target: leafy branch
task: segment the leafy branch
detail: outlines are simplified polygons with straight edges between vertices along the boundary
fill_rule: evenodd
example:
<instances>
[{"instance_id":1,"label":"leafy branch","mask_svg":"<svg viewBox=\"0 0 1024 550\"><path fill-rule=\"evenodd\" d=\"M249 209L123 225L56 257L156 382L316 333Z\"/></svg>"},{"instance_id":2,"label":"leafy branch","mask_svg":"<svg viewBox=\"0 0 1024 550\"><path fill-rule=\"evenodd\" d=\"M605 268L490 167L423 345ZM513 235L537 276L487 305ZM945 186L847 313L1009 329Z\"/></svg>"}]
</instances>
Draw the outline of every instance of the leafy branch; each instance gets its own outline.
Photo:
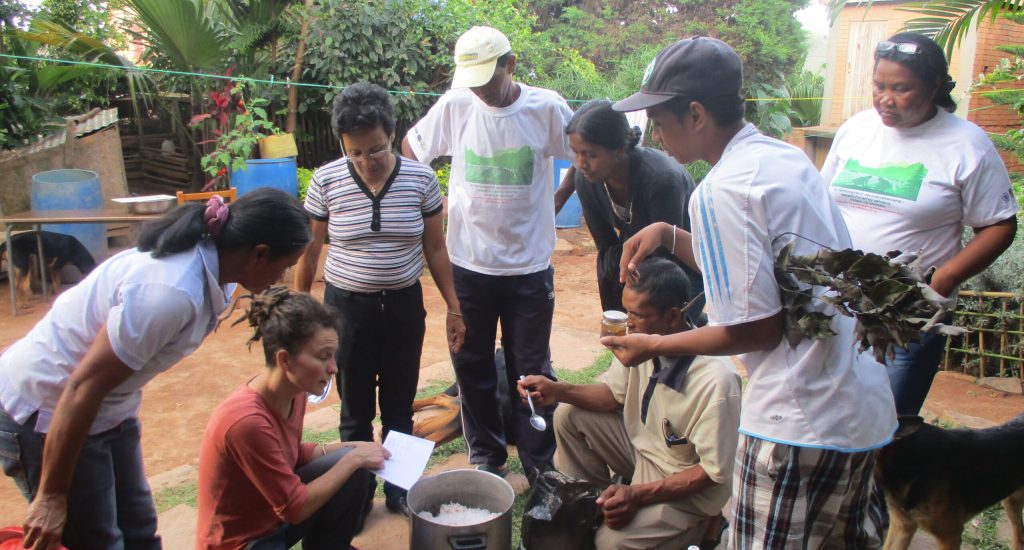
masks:
<instances>
[{"instance_id":1,"label":"leafy branch","mask_svg":"<svg viewBox=\"0 0 1024 550\"><path fill-rule=\"evenodd\" d=\"M784 313L784 328L787 341L794 347L805 338L822 339L836 335L830 325L833 317L817 301L831 306L839 313L856 319L856 335L861 353L871 347L876 360L883 363L886 356L892 357L896 346L905 347L920 340L921 332L934 332L953 336L963 334L967 330L942 323L952 302L935 291L926 283L931 271L922 273L918 255L891 252L884 256L852 249L836 250L825 248L810 256L793 256L794 242L782 248L775 262L775 276L781 290ZM812 290L821 286L827 291L815 295Z\"/></svg>"}]
</instances>

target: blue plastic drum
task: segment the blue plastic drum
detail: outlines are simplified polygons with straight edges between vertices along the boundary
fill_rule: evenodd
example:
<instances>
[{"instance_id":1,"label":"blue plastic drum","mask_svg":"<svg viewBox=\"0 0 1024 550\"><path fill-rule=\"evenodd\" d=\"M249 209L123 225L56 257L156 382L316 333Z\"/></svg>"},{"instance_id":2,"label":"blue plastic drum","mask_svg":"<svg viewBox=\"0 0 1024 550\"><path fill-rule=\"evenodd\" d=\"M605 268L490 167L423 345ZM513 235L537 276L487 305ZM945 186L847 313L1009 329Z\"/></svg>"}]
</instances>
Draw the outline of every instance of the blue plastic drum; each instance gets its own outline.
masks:
<instances>
[{"instance_id":1,"label":"blue plastic drum","mask_svg":"<svg viewBox=\"0 0 1024 550\"><path fill-rule=\"evenodd\" d=\"M298 196L297 171L296 158L291 156L286 158L264 159L252 159L246 161L246 170L231 171L230 182L231 186L236 188L239 197L260 187L271 187L283 190L293 196Z\"/></svg>"},{"instance_id":2,"label":"blue plastic drum","mask_svg":"<svg viewBox=\"0 0 1024 550\"><path fill-rule=\"evenodd\" d=\"M36 211L59 210L102 210L105 206L98 174L92 171L77 169L60 169L36 173L32 178L30 201L31 209ZM89 251L99 263L108 256L107 233L105 224L97 223L88 224L44 224L41 229L76 237Z\"/></svg>"}]
</instances>

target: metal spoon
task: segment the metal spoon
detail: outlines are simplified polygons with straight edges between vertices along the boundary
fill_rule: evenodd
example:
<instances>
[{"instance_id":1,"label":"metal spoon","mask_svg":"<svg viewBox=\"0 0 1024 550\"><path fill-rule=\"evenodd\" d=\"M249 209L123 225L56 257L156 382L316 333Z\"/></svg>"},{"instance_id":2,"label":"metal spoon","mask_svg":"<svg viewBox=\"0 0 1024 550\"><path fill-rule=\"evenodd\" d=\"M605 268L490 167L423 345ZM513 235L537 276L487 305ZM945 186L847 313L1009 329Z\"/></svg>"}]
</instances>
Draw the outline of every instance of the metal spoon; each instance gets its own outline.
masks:
<instances>
[{"instance_id":1,"label":"metal spoon","mask_svg":"<svg viewBox=\"0 0 1024 550\"><path fill-rule=\"evenodd\" d=\"M527 387L527 400L531 412L530 423L533 428L539 431L546 431L546 423L545 419L536 413L532 400L529 393L529 389ZM525 375L521 375L518 380L525 381Z\"/></svg>"},{"instance_id":2,"label":"metal spoon","mask_svg":"<svg viewBox=\"0 0 1024 550\"><path fill-rule=\"evenodd\" d=\"M319 394L307 393L307 402L311 404L317 404L323 402L327 398L332 387L333 377L328 379L328 382L325 387L323 391Z\"/></svg>"}]
</instances>

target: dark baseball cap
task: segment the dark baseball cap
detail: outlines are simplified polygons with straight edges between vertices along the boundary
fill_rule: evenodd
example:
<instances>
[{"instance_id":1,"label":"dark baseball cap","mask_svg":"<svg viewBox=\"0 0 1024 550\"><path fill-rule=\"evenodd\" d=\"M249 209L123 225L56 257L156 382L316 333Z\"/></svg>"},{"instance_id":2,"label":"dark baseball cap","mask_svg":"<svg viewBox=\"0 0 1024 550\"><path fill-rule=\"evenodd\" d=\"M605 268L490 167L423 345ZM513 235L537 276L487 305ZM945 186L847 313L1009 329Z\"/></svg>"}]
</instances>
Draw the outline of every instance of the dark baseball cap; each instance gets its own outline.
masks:
<instances>
[{"instance_id":1,"label":"dark baseball cap","mask_svg":"<svg viewBox=\"0 0 1024 550\"><path fill-rule=\"evenodd\" d=\"M739 56L729 45L715 38L695 37L677 41L660 51L645 71L640 91L614 104L613 110L625 112L641 110L657 105L675 97L700 97L738 95L742 84L742 62Z\"/></svg>"}]
</instances>

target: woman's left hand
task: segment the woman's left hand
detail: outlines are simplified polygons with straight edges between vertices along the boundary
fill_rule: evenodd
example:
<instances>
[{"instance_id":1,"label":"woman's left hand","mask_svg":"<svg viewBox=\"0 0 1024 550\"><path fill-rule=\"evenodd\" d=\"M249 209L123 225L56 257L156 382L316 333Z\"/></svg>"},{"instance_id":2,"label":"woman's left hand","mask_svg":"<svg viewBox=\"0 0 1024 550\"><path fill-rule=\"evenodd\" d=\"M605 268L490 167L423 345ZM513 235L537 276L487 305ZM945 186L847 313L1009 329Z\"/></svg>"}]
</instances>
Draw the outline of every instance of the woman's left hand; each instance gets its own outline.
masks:
<instances>
[{"instance_id":1,"label":"woman's left hand","mask_svg":"<svg viewBox=\"0 0 1024 550\"><path fill-rule=\"evenodd\" d=\"M454 313L448 312L446 320L446 331L449 348L452 353L457 353L461 348L465 339L466 328L464 322L463 317Z\"/></svg>"},{"instance_id":2,"label":"woman's left hand","mask_svg":"<svg viewBox=\"0 0 1024 550\"><path fill-rule=\"evenodd\" d=\"M41 494L30 504L27 518L24 523L24 547L36 550L50 550L59 547L66 520L66 497L62 495L49 496Z\"/></svg>"},{"instance_id":3,"label":"woman's left hand","mask_svg":"<svg viewBox=\"0 0 1024 550\"><path fill-rule=\"evenodd\" d=\"M940 268L934 272L929 282L929 286L944 297L949 297L957 287L959 283L955 278L945 276L945 272Z\"/></svg>"}]
</instances>

